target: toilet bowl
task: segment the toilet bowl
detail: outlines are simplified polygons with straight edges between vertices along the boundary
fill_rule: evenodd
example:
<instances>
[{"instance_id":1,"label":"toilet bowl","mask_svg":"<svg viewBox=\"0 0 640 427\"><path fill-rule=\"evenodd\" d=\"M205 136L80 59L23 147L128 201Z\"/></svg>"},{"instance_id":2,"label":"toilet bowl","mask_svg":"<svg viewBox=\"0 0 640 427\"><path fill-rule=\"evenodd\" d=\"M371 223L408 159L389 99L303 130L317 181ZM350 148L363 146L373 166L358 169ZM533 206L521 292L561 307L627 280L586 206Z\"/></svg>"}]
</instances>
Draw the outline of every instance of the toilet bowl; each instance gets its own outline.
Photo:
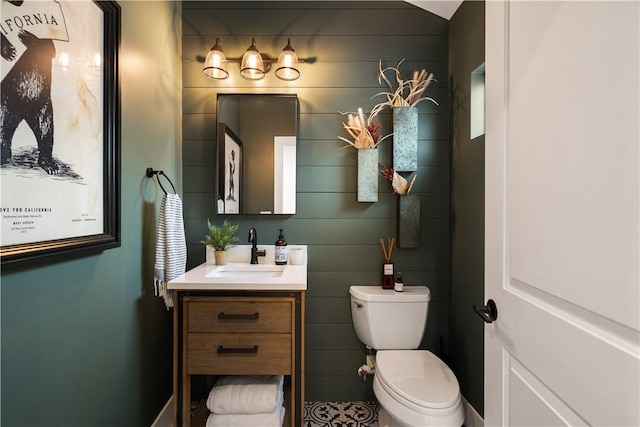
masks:
<instances>
[{"instance_id":1,"label":"toilet bowl","mask_svg":"<svg viewBox=\"0 0 640 427\"><path fill-rule=\"evenodd\" d=\"M352 318L357 337L369 348L376 350L373 391L381 406L381 410L378 423L379 427L406 427L439 426L460 427L464 422L464 413L458 381L448 366L430 351L418 350L426 325L430 295L429 289L424 286L404 286L404 292L396 292L376 286L350 286Z\"/></svg>"},{"instance_id":2,"label":"toilet bowl","mask_svg":"<svg viewBox=\"0 0 640 427\"><path fill-rule=\"evenodd\" d=\"M376 371L373 382L374 393L385 412L380 416L379 427L412 426L461 426L464 421L464 415L458 381L454 374L442 361L429 351L417 350L382 350L376 354Z\"/></svg>"}]
</instances>

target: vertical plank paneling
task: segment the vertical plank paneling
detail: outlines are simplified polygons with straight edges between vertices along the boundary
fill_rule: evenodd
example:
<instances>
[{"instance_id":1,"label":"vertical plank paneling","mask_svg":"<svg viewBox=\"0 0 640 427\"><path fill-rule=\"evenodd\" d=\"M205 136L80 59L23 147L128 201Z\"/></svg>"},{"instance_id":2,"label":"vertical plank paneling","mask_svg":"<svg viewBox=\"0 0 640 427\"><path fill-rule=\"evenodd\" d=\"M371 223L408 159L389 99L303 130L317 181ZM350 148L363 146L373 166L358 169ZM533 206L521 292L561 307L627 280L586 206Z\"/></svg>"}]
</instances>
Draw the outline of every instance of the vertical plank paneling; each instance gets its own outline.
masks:
<instances>
[{"instance_id":1,"label":"vertical plank paneling","mask_svg":"<svg viewBox=\"0 0 640 427\"><path fill-rule=\"evenodd\" d=\"M268 218L253 216L231 217L232 221L240 223L241 239L251 225L258 229L261 243L274 243L281 227L289 244L309 244L309 283L306 320L307 400L359 400L372 398L370 379L365 383L355 374L367 351L355 336L351 322L348 288L352 284L379 285L382 258L378 237L396 236L396 199L380 176L378 203L356 203L356 152L344 148L337 136L343 134L341 111L368 110L382 98L371 98L385 88L377 82L378 61L383 60L383 66L394 65L404 57L403 69L407 74L422 67L434 72L438 81L429 90L440 106L425 102L419 105L418 179L413 191L421 196L421 243L418 249L395 249L394 261L403 274L407 285L429 285L434 296L432 315L422 346L446 357L448 337L448 195L449 191L447 54L448 21L401 1L309 2L195 2L183 4L183 118L184 204L189 251L188 268L204 262L204 249L198 242L206 230L206 218L216 219L214 212L213 174L217 93L297 93L300 105L298 140L298 215ZM299 57L314 57L315 62L301 65L301 79L288 83L279 81L271 73L257 84L239 79L237 64L229 64L231 77L223 82L206 79L202 73L202 59L217 37L221 37L227 56L240 56L254 37L260 51L276 55L289 37ZM391 164L391 145L382 143L379 161ZM391 114L382 114L383 131L390 132Z\"/></svg>"}]
</instances>

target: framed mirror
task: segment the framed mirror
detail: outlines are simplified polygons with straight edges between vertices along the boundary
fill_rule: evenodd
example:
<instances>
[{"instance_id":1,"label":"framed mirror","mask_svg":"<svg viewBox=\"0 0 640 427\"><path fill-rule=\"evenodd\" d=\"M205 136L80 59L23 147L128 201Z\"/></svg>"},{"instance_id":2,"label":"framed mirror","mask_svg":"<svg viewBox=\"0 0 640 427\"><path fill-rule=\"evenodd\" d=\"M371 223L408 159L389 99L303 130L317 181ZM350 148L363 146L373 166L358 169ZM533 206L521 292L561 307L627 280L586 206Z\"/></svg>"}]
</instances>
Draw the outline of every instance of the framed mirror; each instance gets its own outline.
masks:
<instances>
[{"instance_id":1,"label":"framed mirror","mask_svg":"<svg viewBox=\"0 0 640 427\"><path fill-rule=\"evenodd\" d=\"M296 213L296 159L298 102L296 95L264 94L218 94L217 103L217 143L218 147L217 176L218 199L217 204L218 214L259 214L263 215Z\"/></svg>"}]
</instances>

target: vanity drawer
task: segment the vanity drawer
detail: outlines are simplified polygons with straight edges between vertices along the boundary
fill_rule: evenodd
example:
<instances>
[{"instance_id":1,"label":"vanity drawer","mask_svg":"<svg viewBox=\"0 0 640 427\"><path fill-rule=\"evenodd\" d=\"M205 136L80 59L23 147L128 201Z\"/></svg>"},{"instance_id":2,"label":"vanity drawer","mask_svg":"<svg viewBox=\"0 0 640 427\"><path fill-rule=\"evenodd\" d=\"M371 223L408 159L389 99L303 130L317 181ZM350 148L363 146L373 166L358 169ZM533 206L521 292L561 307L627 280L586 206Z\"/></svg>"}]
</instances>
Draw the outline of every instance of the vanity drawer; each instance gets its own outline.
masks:
<instances>
[{"instance_id":1,"label":"vanity drawer","mask_svg":"<svg viewBox=\"0 0 640 427\"><path fill-rule=\"evenodd\" d=\"M187 303L187 332L259 332L292 333L292 322L293 300L260 300L255 298L247 299L226 299L220 298L215 300L201 301L195 299Z\"/></svg>"},{"instance_id":2,"label":"vanity drawer","mask_svg":"<svg viewBox=\"0 0 640 427\"><path fill-rule=\"evenodd\" d=\"M205 374L214 371L218 374L225 375L260 375L291 374L292 369L291 334L257 333L246 334L224 333L189 333L187 337L187 370L189 374Z\"/></svg>"}]
</instances>

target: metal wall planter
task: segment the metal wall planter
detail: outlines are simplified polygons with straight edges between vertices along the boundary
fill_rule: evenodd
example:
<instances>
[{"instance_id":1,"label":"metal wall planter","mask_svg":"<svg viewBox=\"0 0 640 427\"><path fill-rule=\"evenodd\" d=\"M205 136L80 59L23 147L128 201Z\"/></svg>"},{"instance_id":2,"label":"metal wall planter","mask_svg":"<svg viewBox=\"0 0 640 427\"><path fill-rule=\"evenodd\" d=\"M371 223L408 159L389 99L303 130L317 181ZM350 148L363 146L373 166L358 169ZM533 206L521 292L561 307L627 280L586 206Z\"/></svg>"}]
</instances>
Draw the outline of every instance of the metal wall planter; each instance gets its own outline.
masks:
<instances>
[{"instance_id":1,"label":"metal wall planter","mask_svg":"<svg viewBox=\"0 0 640 427\"><path fill-rule=\"evenodd\" d=\"M417 171L418 118L418 111L417 107L394 107L392 111L393 117L393 169L398 172Z\"/></svg>"},{"instance_id":2,"label":"metal wall planter","mask_svg":"<svg viewBox=\"0 0 640 427\"><path fill-rule=\"evenodd\" d=\"M398 236L398 248L418 248L420 244L420 196L416 194L398 195L398 222L397 226Z\"/></svg>"},{"instance_id":3,"label":"metal wall planter","mask_svg":"<svg viewBox=\"0 0 640 427\"><path fill-rule=\"evenodd\" d=\"M357 149L357 202L378 202L378 148L372 148L370 149Z\"/></svg>"}]
</instances>

